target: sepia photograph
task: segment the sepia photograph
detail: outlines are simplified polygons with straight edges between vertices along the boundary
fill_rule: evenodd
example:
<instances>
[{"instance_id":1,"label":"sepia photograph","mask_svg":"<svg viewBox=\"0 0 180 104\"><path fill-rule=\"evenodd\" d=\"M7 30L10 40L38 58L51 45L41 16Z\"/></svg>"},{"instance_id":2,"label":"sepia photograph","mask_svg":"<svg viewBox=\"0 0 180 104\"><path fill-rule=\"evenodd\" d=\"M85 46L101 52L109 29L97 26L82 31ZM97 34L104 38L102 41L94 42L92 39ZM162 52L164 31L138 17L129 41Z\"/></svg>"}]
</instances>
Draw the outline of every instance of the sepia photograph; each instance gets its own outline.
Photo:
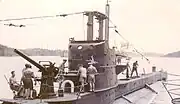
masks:
<instances>
[{"instance_id":1,"label":"sepia photograph","mask_svg":"<svg viewBox=\"0 0 180 104\"><path fill-rule=\"evenodd\" d=\"M0 79L1 84L0 89L0 104L180 104L180 73L179 69L180 55L180 4L180 0L0 0Z\"/></svg>"}]
</instances>

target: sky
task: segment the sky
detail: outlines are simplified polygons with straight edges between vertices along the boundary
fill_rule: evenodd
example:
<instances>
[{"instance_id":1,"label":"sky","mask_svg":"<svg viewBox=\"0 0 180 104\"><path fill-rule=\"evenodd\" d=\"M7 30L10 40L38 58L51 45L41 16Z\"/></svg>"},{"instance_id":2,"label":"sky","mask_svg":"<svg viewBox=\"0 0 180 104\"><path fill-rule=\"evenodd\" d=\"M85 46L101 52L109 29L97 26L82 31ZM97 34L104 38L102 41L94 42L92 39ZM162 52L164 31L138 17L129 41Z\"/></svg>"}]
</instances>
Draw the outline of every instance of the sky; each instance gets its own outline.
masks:
<instances>
[{"instance_id":1,"label":"sky","mask_svg":"<svg viewBox=\"0 0 180 104\"><path fill-rule=\"evenodd\" d=\"M176 51L180 51L180 43L179 39L180 29L180 0L111 0L110 5L110 18L117 27L117 30L135 47L142 52L148 52L167 53ZM75 36L75 40L81 40L86 38L86 23L87 17L82 15L72 15L67 17L50 18L42 19L26 20L16 21L0 22L0 44L6 45L10 47L23 49L28 48L37 48L60 49L67 49L68 45L68 39ZM99 11L105 13L105 8L106 0L0 0L0 20L12 18L32 17L37 16L53 16L64 13L70 13L87 11L94 10ZM110 45L119 47L122 42L123 44L123 39L110 28ZM23 24L27 26L23 28L5 26L4 23ZM95 25L94 31L97 31L98 29L97 25ZM95 36L94 39L97 35L97 32L94 32ZM97 24L97 21L94 21L94 24ZM114 26L111 23L110 26Z\"/></svg>"}]
</instances>

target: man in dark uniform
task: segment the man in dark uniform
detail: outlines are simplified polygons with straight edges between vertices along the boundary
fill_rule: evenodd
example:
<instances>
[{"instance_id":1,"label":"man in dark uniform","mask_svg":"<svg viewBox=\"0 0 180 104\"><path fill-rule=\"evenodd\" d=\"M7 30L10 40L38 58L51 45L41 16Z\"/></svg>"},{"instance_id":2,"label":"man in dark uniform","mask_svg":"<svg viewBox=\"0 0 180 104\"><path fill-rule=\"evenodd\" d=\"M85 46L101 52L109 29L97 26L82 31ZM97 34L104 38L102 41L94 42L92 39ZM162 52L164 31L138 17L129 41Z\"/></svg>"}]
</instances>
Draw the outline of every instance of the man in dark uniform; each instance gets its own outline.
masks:
<instances>
[{"instance_id":1,"label":"man in dark uniform","mask_svg":"<svg viewBox=\"0 0 180 104\"><path fill-rule=\"evenodd\" d=\"M138 76L137 68L138 64L138 61L137 61L133 63L133 69L132 67L131 77L132 77L134 70L136 72L136 76Z\"/></svg>"},{"instance_id":2,"label":"man in dark uniform","mask_svg":"<svg viewBox=\"0 0 180 104\"><path fill-rule=\"evenodd\" d=\"M126 78L129 78L129 69L131 72L131 69L129 63L130 62L127 62L126 67Z\"/></svg>"}]
</instances>

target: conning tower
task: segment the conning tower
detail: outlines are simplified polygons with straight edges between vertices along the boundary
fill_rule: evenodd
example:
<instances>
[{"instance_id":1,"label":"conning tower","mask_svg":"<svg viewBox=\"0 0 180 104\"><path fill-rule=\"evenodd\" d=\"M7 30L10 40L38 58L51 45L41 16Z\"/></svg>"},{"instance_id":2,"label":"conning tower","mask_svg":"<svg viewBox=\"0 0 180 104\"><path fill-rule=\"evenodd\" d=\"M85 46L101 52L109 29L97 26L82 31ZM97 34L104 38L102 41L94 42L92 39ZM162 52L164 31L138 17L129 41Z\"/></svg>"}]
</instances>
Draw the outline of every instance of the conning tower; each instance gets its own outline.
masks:
<instances>
[{"instance_id":1,"label":"conning tower","mask_svg":"<svg viewBox=\"0 0 180 104\"><path fill-rule=\"evenodd\" d=\"M87 69L88 65L88 62L92 61L96 64L94 64L97 69L99 74L95 76L97 77L96 78L95 91L104 89L102 88L107 88L111 87L115 85L117 81L117 78L115 68L115 51L114 49L110 49L109 46L108 41L109 43L109 18L105 14L95 11L88 11L84 12L84 15L88 16L87 29L87 40L83 41L77 41L74 39L70 39L69 42L68 57L69 69L69 73L73 73L77 72L78 67L78 64L83 64ZM98 20L99 26L99 34L98 39L94 40L93 38L94 34L93 33L93 23L94 17ZM67 75L66 78L67 79L72 79L76 86L77 78L72 78L72 75L71 77ZM108 13L109 5L108 4L106 5L107 11L106 9L107 15ZM104 20L105 21L105 33L104 31Z\"/></svg>"}]
</instances>

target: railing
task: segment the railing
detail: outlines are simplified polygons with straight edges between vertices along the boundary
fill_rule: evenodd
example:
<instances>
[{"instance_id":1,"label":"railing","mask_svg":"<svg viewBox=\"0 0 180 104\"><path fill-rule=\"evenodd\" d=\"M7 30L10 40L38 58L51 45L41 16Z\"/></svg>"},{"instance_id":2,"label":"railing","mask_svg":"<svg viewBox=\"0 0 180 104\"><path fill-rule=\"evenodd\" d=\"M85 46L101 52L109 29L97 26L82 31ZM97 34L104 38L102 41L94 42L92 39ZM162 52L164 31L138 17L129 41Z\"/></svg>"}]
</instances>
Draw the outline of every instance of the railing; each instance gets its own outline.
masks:
<instances>
[{"instance_id":1,"label":"railing","mask_svg":"<svg viewBox=\"0 0 180 104\"><path fill-rule=\"evenodd\" d=\"M56 86L51 86L47 84L43 84L43 86L48 86L50 89L50 87L53 88L51 87L55 88L60 89L58 88L63 89L63 91L66 89L72 89L70 90L77 88L80 90L77 92L71 91L72 94L76 94L77 95L77 99L79 99L81 91L81 87L82 85L73 86L67 87L64 86L66 85L62 86L63 85L59 86L55 87ZM84 86L88 85L88 83L85 83ZM54 93L56 93L56 95L58 95L58 91ZM62 81L64 82L68 81L66 80ZM36 85L36 87L41 87L37 85ZM46 89L41 89L44 90L48 90ZM40 84L40 83L39 82L39 84Z\"/></svg>"},{"instance_id":2,"label":"railing","mask_svg":"<svg viewBox=\"0 0 180 104\"><path fill-rule=\"evenodd\" d=\"M180 79L174 79L172 80L168 80L165 82L163 82L164 87L168 93L171 99L171 102L174 104L180 104ZM180 75L169 73L168 74L169 76L180 77Z\"/></svg>"}]
</instances>

